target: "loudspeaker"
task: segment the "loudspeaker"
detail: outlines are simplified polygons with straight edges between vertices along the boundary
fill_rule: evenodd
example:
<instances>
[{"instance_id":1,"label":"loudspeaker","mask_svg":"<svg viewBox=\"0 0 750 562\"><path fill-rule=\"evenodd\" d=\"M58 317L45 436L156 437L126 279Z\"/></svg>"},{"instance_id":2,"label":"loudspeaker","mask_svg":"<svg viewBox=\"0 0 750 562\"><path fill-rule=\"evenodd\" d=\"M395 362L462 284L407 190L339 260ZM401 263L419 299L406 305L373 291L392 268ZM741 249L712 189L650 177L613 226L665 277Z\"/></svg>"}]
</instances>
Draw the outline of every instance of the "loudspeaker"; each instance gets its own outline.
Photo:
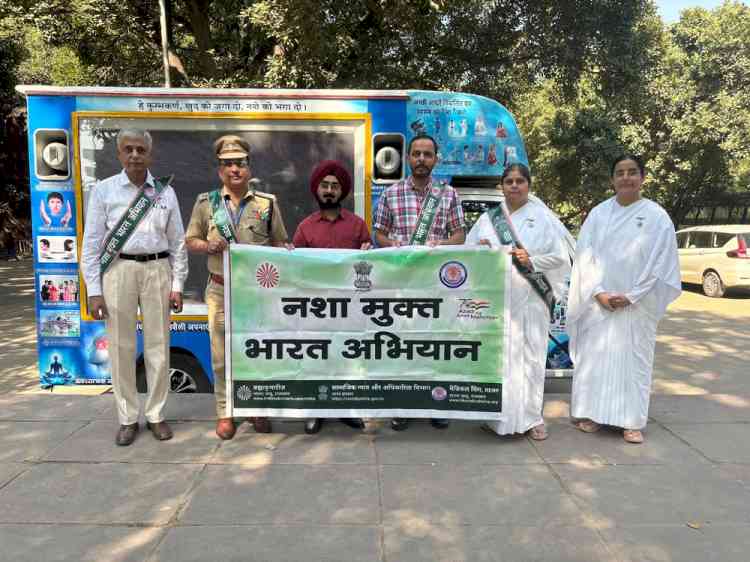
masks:
<instances>
[{"instance_id":1,"label":"loudspeaker","mask_svg":"<svg viewBox=\"0 0 750 562\"><path fill-rule=\"evenodd\" d=\"M68 134L66 130L58 129L37 129L34 134L34 156L36 177L41 180L67 180L70 176L70 154Z\"/></svg>"},{"instance_id":2,"label":"loudspeaker","mask_svg":"<svg viewBox=\"0 0 750 562\"><path fill-rule=\"evenodd\" d=\"M403 134L399 133L378 133L373 136L373 171L372 176L375 183L387 184L394 183L403 179L405 170L404 159L405 139Z\"/></svg>"}]
</instances>

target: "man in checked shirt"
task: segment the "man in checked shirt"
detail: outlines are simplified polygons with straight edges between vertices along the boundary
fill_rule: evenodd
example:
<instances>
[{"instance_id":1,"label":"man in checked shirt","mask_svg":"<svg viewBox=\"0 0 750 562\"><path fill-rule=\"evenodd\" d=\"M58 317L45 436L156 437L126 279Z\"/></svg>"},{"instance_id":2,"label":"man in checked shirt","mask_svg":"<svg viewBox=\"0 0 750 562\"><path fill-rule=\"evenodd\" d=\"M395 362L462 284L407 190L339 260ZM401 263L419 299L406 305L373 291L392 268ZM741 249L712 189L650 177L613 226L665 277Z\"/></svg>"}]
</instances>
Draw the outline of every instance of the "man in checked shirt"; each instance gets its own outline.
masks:
<instances>
[{"instance_id":1,"label":"man in checked shirt","mask_svg":"<svg viewBox=\"0 0 750 562\"><path fill-rule=\"evenodd\" d=\"M407 156L412 174L403 181L394 184L385 189L378 202L374 217L375 239L380 247L404 246L411 244L422 206L434 187L440 190L439 203L426 237L425 245L433 247L439 245L461 245L465 239L465 224L461 204L454 189L449 185L433 182L432 171L438 160L437 154L438 148L436 141L428 135L421 134L414 137L408 145ZM407 428L410 420L403 418L394 418L391 423L392 429L399 431ZM435 427L441 429L448 427L449 421L442 419L432 419L431 424Z\"/></svg>"}]
</instances>

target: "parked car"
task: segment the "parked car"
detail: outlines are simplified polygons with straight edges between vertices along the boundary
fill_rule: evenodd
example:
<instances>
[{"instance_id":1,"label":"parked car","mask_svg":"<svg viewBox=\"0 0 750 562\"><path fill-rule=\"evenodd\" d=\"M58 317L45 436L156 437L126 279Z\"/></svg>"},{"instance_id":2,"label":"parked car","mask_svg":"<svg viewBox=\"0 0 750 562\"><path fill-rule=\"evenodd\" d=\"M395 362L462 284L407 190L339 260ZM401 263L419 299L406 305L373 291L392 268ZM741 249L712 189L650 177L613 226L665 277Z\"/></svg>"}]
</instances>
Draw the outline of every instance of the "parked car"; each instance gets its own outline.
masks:
<instances>
[{"instance_id":1,"label":"parked car","mask_svg":"<svg viewBox=\"0 0 750 562\"><path fill-rule=\"evenodd\" d=\"M709 225L685 228L676 232L682 282L701 284L705 295L712 297L722 297L728 288L750 288L750 254L747 249L750 244L750 225Z\"/></svg>"}]
</instances>

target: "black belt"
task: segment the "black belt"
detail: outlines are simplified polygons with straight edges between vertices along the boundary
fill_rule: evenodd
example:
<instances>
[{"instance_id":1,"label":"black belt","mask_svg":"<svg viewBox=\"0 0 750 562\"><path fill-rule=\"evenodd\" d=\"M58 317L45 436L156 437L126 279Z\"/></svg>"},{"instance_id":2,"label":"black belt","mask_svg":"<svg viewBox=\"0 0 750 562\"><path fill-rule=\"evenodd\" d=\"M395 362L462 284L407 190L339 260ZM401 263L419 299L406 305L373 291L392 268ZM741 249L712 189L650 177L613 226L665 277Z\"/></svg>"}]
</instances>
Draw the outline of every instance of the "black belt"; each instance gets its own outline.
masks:
<instances>
[{"instance_id":1,"label":"black belt","mask_svg":"<svg viewBox=\"0 0 750 562\"><path fill-rule=\"evenodd\" d=\"M119 256L122 259L135 261L140 262L145 262L159 259L163 259L169 257L169 251L163 251L158 253L152 254L136 254L138 255L120 253Z\"/></svg>"}]
</instances>

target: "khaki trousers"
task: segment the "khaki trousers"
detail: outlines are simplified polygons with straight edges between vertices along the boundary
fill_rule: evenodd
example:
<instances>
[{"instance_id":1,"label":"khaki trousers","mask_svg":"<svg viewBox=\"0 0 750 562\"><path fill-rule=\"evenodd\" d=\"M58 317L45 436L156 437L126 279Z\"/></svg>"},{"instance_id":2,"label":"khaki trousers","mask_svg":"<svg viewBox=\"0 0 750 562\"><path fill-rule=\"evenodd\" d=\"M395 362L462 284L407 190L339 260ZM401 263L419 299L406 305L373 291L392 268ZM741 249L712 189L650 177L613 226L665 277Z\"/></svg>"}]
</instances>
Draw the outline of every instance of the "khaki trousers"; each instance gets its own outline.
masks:
<instances>
[{"instance_id":1,"label":"khaki trousers","mask_svg":"<svg viewBox=\"0 0 750 562\"><path fill-rule=\"evenodd\" d=\"M217 417L222 418L228 417L226 409L227 404L226 395L225 362L225 323L224 300L224 287L210 280L205 293L205 299L208 310L208 322L211 350L212 367L214 379L214 389Z\"/></svg>"},{"instance_id":2,"label":"khaki trousers","mask_svg":"<svg viewBox=\"0 0 750 562\"><path fill-rule=\"evenodd\" d=\"M169 344L170 310L169 298L172 276L169 260L165 258L144 262L116 259L102 278L103 294L109 314L106 325L108 335L113 387L118 418L121 424L136 424L139 417L139 402L136 384L136 325L138 306L140 305L143 322L144 353L148 391L144 410L146 420L154 424L163 421L163 410L169 390Z\"/></svg>"}]
</instances>

